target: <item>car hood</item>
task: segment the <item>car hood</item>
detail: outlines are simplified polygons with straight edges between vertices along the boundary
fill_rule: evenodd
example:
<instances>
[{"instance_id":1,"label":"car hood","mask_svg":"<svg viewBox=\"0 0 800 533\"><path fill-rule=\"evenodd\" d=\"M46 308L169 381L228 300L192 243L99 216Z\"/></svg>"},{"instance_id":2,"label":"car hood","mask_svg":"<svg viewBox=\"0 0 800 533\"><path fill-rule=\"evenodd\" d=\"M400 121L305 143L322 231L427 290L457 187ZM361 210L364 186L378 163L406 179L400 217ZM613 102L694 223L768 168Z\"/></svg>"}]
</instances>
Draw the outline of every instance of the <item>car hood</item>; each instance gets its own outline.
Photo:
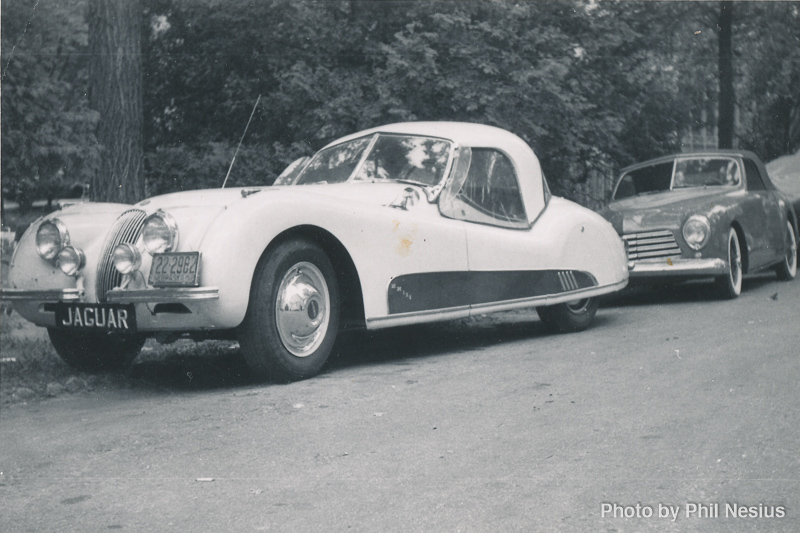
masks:
<instances>
[{"instance_id":1,"label":"car hood","mask_svg":"<svg viewBox=\"0 0 800 533\"><path fill-rule=\"evenodd\" d=\"M217 207L221 208L254 203L269 203L277 201L301 201L305 198L326 198L335 201L372 205L387 205L398 198L408 187L418 191L422 201L424 201L424 193L421 187L394 182L386 183L358 182L356 183L304 185L300 186L281 186L249 187L222 189L209 189L179 192L155 197L140 202L137 206L150 211L161 209L167 210L183 208Z\"/></svg>"},{"instance_id":2,"label":"car hood","mask_svg":"<svg viewBox=\"0 0 800 533\"><path fill-rule=\"evenodd\" d=\"M725 189L718 187L710 187L672 191L633 197L611 202L600 212L615 228L620 234L652 229L679 229L686 218L694 214L702 214L717 213L731 203L734 197L742 193L737 190Z\"/></svg>"}]
</instances>

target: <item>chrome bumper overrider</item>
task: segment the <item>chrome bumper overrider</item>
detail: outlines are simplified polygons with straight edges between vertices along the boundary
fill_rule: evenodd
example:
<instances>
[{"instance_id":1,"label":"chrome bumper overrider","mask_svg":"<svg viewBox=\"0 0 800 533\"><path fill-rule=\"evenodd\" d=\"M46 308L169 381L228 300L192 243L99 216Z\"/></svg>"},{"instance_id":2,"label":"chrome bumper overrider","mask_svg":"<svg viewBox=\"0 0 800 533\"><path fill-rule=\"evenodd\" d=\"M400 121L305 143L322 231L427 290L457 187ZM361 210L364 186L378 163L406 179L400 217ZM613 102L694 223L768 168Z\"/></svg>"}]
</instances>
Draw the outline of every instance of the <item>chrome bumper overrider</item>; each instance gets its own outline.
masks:
<instances>
[{"instance_id":1,"label":"chrome bumper overrider","mask_svg":"<svg viewBox=\"0 0 800 533\"><path fill-rule=\"evenodd\" d=\"M628 266L631 277L645 277L650 276L654 277L673 276L707 276L722 275L728 273L729 267L727 262L718 258L708 259L680 259L660 260L656 262L650 261L645 262L641 261L629 261Z\"/></svg>"},{"instance_id":2,"label":"chrome bumper overrider","mask_svg":"<svg viewBox=\"0 0 800 533\"><path fill-rule=\"evenodd\" d=\"M107 291L106 300L111 303L178 303L186 301L211 300L219 298L219 289L215 287L182 287L178 288L161 288L124 290L118 289ZM17 289L3 289L0 293L0 300L9 301L26 301L48 303L53 302L78 302L83 300L85 291L75 288L66 289L35 290Z\"/></svg>"}]
</instances>

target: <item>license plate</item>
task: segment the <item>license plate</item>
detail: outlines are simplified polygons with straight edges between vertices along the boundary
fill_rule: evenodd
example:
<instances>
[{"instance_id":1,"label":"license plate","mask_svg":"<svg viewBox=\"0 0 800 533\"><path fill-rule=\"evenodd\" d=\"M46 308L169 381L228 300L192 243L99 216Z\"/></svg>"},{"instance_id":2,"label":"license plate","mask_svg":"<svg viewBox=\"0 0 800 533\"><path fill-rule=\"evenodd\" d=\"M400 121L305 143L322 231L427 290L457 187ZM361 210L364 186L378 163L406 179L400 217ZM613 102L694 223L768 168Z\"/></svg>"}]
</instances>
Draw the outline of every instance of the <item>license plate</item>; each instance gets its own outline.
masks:
<instances>
[{"instance_id":1,"label":"license plate","mask_svg":"<svg viewBox=\"0 0 800 533\"><path fill-rule=\"evenodd\" d=\"M160 253L154 254L150 270L149 279L149 284L154 287L185 286L199 286L200 262L200 252L173 252L171 253Z\"/></svg>"},{"instance_id":2,"label":"license plate","mask_svg":"<svg viewBox=\"0 0 800 533\"><path fill-rule=\"evenodd\" d=\"M137 328L134 304L100 304L72 303L61 302L56 304L55 311L56 324L57 328L117 332L136 332Z\"/></svg>"}]
</instances>

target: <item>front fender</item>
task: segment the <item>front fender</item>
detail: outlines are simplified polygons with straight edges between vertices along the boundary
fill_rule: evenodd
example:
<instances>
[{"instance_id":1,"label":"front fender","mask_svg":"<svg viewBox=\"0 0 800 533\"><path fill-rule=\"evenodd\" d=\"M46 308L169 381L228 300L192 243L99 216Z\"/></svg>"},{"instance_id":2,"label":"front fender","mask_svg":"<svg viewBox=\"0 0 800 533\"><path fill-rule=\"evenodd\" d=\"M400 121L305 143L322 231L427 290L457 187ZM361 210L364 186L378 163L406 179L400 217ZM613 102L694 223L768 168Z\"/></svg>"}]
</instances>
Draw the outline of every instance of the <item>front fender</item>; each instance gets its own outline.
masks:
<instances>
[{"instance_id":1,"label":"front fender","mask_svg":"<svg viewBox=\"0 0 800 533\"><path fill-rule=\"evenodd\" d=\"M37 230L44 221L57 218L63 222L67 229L71 245L82 250L86 257L86 266L83 270L89 297L93 296L93 282L103 244L107 236L106 232L98 232L98 228L110 228L121 213L131 208L131 205L110 203L87 203L76 205L50 214L32 223L20 239L9 266L8 287L14 289L41 290L76 288L77 280L62 273L55 263L46 261L40 257L36 249L35 239ZM37 303L20 301L14 303L14 308L28 320L35 321L39 314Z\"/></svg>"}]
</instances>

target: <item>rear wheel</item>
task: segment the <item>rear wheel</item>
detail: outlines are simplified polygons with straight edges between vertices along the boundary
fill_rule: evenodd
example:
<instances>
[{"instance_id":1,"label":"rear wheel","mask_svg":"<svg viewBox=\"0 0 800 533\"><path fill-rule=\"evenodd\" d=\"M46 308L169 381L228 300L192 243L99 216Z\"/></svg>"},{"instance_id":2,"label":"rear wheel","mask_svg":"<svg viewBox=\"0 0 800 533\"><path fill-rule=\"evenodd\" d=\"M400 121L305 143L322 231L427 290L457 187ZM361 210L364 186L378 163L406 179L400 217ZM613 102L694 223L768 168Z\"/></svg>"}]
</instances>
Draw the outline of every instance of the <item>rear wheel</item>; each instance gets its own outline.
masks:
<instances>
[{"instance_id":1,"label":"rear wheel","mask_svg":"<svg viewBox=\"0 0 800 533\"><path fill-rule=\"evenodd\" d=\"M102 332L85 332L69 331L52 328L48 328L48 335L58 355L69 365L78 370L91 372L116 371L123 370L129 366L139 353L145 341L144 337L136 335L123 336Z\"/></svg>"},{"instance_id":2,"label":"rear wheel","mask_svg":"<svg viewBox=\"0 0 800 533\"><path fill-rule=\"evenodd\" d=\"M729 268L728 273L715 279L718 291L723 298L730 299L736 298L740 295L742 287L742 275L743 277L741 248L739 238L735 229L731 228L728 237L727 256Z\"/></svg>"},{"instance_id":3,"label":"rear wheel","mask_svg":"<svg viewBox=\"0 0 800 533\"><path fill-rule=\"evenodd\" d=\"M340 311L338 285L332 265L323 251L312 243L302 240L294 240L280 245L258 265L253 283L247 314L237 333L242 352L250 368L261 377L282 381L293 381L308 378L318 373L325 363L332 349L338 330Z\"/></svg>"},{"instance_id":4,"label":"rear wheel","mask_svg":"<svg viewBox=\"0 0 800 533\"><path fill-rule=\"evenodd\" d=\"M797 271L797 264L798 256L797 241L794 229L790 220L787 220L786 233L786 254L784 259L776 268L778 279L785 281L789 281L795 278Z\"/></svg>"},{"instance_id":5,"label":"rear wheel","mask_svg":"<svg viewBox=\"0 0 800 533\"><path fill-rule=\"evenodd\" d=\"M600 302L595 298L586 298L561 304L536 308L538 314L543 322L550 327L561 333L576 332L584 330L589 327L595 316Z\"/></svg>"}]
</instances>

